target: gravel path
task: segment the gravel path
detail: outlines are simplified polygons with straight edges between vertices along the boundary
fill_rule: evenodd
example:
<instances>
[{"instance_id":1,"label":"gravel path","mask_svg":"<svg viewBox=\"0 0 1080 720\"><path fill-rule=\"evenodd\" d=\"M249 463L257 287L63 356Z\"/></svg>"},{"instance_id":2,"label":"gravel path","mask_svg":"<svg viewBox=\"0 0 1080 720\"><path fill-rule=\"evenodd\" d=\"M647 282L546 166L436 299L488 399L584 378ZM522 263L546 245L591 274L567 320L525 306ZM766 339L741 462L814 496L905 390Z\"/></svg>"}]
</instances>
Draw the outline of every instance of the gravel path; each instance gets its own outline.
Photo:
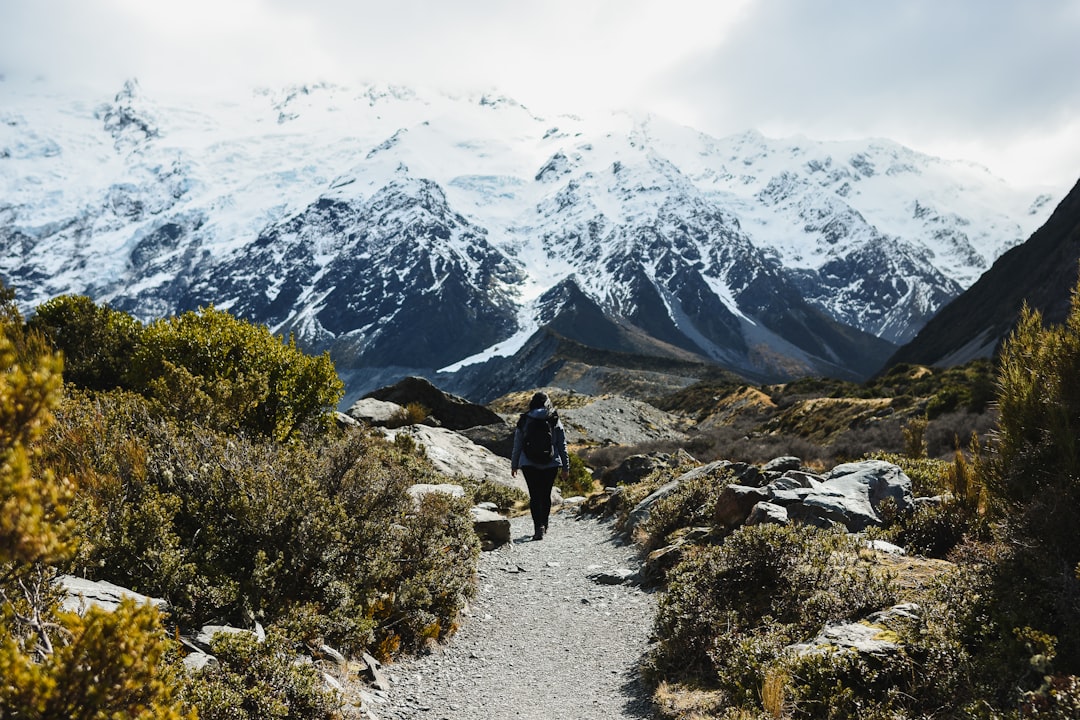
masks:
<instances>
[{"instance_id":1,"label":"gravel path","mask_svg":"<svg viewBox=\"0 0 1080 720\"><path fill-rule=\"evenodd\" d=\"M445 646L428 655L384 668L392 687L370 707L378 720L519 720L565 718L596 720L652 717L648 694L636 671L649 643L656 597L630 584L610 585L589 578L593 575L638 569L635 548L614 541L611 523L578 516L572 509L552 514L549 534L540 542L531 541L532 524L528 516L512 519L512 544L482 555L479 566L479 590L457 635Z\"/></svg>"}]
</instances>

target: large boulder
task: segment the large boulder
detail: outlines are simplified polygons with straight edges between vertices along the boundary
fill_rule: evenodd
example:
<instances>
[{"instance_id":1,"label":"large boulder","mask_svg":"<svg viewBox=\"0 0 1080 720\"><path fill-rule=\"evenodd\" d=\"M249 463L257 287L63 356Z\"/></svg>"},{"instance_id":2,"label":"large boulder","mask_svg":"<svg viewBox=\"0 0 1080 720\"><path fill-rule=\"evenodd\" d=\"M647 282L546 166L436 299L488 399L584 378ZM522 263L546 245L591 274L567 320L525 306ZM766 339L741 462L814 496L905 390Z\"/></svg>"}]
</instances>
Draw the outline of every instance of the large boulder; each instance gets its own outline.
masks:
<instances>
[{"instance_id":1,"label":"large boulder","mask_svg":"<svg viewBox=\"0 0 1080 720\"><path fill-rule=\"evenodd\" d=\"M485 447L501 457L508 459L512 456L514 437L514 427L503 421L487 425L480 425L458 431L476 444Z\"/></svg>"},{"instance_id":2,"label":"large boulder","mask_svg":"<svg viewBox=\"0 0 1080 720\"><path fill-rule=\"evenodd\" d=\"M404 408L399 404L368 397L359 399L348 409L346 414L353 419L368 425L379 426L386 426L390 424L397 418L404 414Z\"/></svg>"},{"instance_id":3,"label":"large boulder","mask_svg":"<svg viewBox=\"0 0 1080 720\"><path fill-rule=\"evenodd\" d=\"M460 475L482 481L486 480L512 486L528 491L522 473L511 478L509 461L474 443L459 433L443 428L415 425L386 431L388 438L393 441L399 434L407 434L417 443L423 446L427 457L438 471L450 476Z\"/></svg>"},{"instance_id":4,"label":"large boulder","mask_svg":"<svg viewBox=\"0 0 1080 720\"><path fill-rule=\"evenodd\" d=\"M792 469L795 458L781 458L774 462L774 467L787 467L783 475L777 476L777 470L770 470L767 474L754 466L723 461L700 467L682 476L680 481L704 472L727 471L739 481L723 488L716 504L713 520L730 529L746 523L754 524L766 522L785 524L790 521L822 527L841 525L851 532L860 532L870 526L882 526L881 510L883 503L890 500L901 513L914 506L911 488L911 481L898 466L882 461L873 460L840 465L823 477ZM775 476L766 484L761 483L768 475ZM642 507L642 513L647 517L648 507ZM664 492L674 491L665 486Z\"/></svg>"},{"instance_id":5,"label":"large boulder","mask_svg":"<svg viewBox=\"0 0 1080 720\"><path fill-rule=\"evenodd\" d=\"M426 408L430 415L438 421L440 425L451 430L460 430L477 426L503 423L502 418L496 413L483 406L472 403L465 399L445 392L437 388L428 380L418 377L406 377L394 385L382 388L369 393L364 397L398 404L402 407L414 402Z\"/></svg>"},{"instance_id":6,"label":"large boulder","mask_svg":"<svg viewBox=\"0 0 1080 720\"><path fill-rule=\"evenodd\" d=\"M882 526L880 511L883 502L888 499L894 501L896 511L907 511L913 504L911 479L896 465L881 460L870 460L837 466L825 476L825 480L803 499L801 518L807 519L811 518L841 524L852 532L860 532L870 526ZM789 506L789 513L793 518L798 516Z\"/></svg>"},{"instance_id":7,"label":"large boulder","mask_svg":"<svg viewBox=\"0 0 1080 720\"><path fill-rule=\"evenodd\" d=\"M913 506L912 481L898 465L879 460L869 460L840 465L832 469L826 476L825 485L830 488L842 488L866 494L867 499L876 511L887 498L895 502L897 511L906 511Z\"/></svg>"}]
</instances>

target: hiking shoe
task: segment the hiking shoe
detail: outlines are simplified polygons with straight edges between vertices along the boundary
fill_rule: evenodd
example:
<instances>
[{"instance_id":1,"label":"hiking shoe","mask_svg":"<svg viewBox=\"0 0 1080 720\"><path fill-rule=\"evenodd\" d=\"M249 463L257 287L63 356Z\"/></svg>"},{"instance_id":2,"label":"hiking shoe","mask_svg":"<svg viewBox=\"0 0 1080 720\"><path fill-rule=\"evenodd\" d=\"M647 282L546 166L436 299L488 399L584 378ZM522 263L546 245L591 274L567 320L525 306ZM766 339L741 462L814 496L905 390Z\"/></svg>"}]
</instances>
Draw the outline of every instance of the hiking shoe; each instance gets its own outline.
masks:
<instances>
[{"instance_id":1,"label":"hiking shoe","mask_svg":"<svg viewBox=\"0 0 1080 720\"><path fill-rule=\"evenodd\" d=\"M534 535L532 539L535 541L542 540L546 529L546 528L542 526L537 528Z\"/></svg>"}]
</instances>

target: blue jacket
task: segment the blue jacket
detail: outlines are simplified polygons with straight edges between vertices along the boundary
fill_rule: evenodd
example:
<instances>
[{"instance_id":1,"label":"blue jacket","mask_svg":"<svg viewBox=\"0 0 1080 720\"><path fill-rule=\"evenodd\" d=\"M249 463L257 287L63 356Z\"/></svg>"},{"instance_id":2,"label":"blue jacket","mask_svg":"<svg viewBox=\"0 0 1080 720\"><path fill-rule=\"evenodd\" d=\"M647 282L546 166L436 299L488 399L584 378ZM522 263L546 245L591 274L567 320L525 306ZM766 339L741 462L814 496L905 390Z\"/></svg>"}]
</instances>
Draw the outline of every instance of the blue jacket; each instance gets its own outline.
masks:
<instances>
[{"instance_id":1,"label":"blue jacket","mask_svg":"<svg viewBox=\"0 0 1080 720\"><path fill-rule=\"evenodd\" d=\"M564 429L557 417L557 413L550 413L546 408L536 408L521 416L545 420L552 414L556 416L556 422L552 430L552 437L554 449L554 456L551 462L543 465L538 465L530 461L522 451L523 439L523 429L520 420L515 430L511 463L512 469L516 470L523 466L545 468L560 467L564 469L569 469L569 458Z\"/></svg>"}]
</instances>

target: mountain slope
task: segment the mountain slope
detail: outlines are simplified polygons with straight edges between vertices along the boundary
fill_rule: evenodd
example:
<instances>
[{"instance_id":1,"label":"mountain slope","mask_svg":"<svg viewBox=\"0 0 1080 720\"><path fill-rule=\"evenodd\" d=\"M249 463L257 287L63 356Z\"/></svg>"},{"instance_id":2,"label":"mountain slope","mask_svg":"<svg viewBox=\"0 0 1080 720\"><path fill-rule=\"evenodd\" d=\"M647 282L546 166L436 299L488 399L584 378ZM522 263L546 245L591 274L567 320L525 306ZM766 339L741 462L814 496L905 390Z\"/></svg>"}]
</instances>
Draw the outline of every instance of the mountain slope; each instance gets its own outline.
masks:
<instances>
[{"instance_id":1,"label":"mountain slope","mask_svg":"<svg viewBox=\"0 0 1080 720\"><path fill-rule=\"evenodd\" d=\"M1068 315L1072 293L1076 287L1080 265L1080 181L1057 207L1047 222L1024 243L1008 251L970 288L944 308L911 342L899 349L889 361L888 365L902 362L944 366L959 364L975 358L991 357L1014 327L1024 303L1040 311L1047 322L1062 324Z\"/></svg>"},{"instance_id":2,"label":"mountain slope","mask_svg":"<svg viewBox=\"0 0 1080 720\"><path fill-rule=\"evenodd\" d=\"M301 86L222 102L151 97L131 81L111 100L53 94L49 87L0 81L0 279L14 286L26 310L59 293L82 293L148 319L212 303L281 333L292 332L309 351L329 350L353 386L400 371L431 375L502 357L508 363L542 326L599 349L671 358L681 353L755 377L782 379L810 373L864 377L1039 221L1049 199L1010 188L979 167L927 157L885 140L839 143L769 139L755 133L717 139L649 116L616 115L593 122L570 116L542 118L510 99L493 94L459 97L392 87Z\"/></svg>"}]
</instances>

